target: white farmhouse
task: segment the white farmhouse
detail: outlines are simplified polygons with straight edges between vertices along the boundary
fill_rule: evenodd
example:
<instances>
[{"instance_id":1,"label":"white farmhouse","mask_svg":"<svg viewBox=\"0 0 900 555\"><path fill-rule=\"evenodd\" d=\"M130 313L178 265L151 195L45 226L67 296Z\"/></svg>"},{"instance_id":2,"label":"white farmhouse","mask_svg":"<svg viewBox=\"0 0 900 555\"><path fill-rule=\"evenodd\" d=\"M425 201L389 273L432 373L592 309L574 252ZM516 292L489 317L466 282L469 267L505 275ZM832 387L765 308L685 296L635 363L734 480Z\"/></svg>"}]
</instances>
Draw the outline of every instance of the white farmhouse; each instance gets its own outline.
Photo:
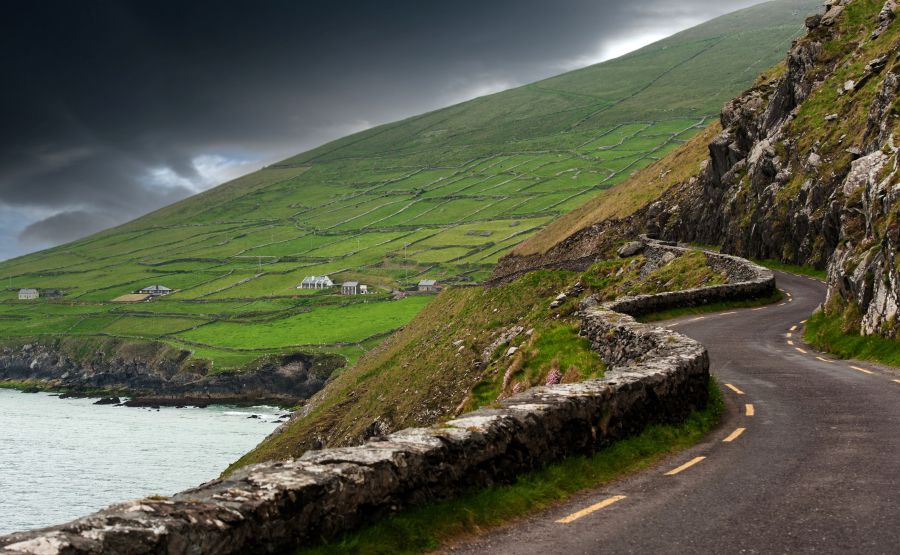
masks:
<instances>
[{"instance_id":1,"label":"white farmhouse","mask_svg":"<svg viewBox=\"0 0 900 555\"><path fill-rule=\"evenodd\" d=\"M325 289L333 287L333 283L331 279L327 276L306 276L298 287L296 289Z\"/></svg>"},{"instance_id":2,"label":"white farmhouse","mask_svg":"<svg viewBox=\"0 0 900 555\"><path fill-rule=\"evenodd\" d=\"M173 292L173 290L167 287L160 285L153 285L140 289L138 293L151 296L160 296L169 294Z\"/></svg>"},{"instance_id":3,"label":"white farmhouse","mask_svg":"<svg viewBox=\"0 0 900 555\"><path fill-rule=\"evenodd\" d=\"M18 300L31 300L38 299L40 295L39 290L32 288L21 288L18 293Z\"/></svg>"}]
</instances>

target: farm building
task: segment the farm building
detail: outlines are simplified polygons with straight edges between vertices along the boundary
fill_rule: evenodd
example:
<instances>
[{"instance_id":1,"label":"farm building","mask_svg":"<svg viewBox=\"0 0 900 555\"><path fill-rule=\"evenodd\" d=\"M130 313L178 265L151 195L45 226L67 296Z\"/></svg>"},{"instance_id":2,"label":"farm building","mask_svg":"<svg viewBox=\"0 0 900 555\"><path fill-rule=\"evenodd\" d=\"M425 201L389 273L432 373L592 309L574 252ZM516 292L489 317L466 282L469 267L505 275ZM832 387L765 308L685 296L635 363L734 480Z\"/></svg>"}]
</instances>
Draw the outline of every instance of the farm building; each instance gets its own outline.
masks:
<instances>
[{"instance_id":1,"label":"farm building","mask_svg":"<svg viewBox=\"0 0 900 555\"><path fill-rule=\"evenodd\" d=\"M297 288L298 289L326 289L334 286L334 284L330 278L327 276L306 276Z\"/></svg>"},{"instance_id":2,"label":"farm building","mask_svg":"<svg viewBox=\"0 0 900 555\"><path fill-rule=\"evenodd\" d=\"M140 294L154 296L160 296L169 294L173 292L173 290L167 287L160 285L153 285L141 289L137 292Z\"/></svg>"},{"instance_id":3,"label":"farm building","mask_svg":"<svg viewBox=\"0 0 900 555\"><path fill-rule=\"evenodd\" d=\"M436 280L424 279L426 280L421 280L418 284L418 291L423 292L435 292L438 290L438 286Z\"/></svg>"},{"instance_id":4,"label":"farm building","mask_svg":"<svg viewBox=\"0 0 900 555\"><path fill-rule=\"evenodd\" d=\"M341 294L346 295L355 295L360 294L360 286L359 282L355 281L348 281L342 283L341 288Z\"/></svg>"},{"instance_id":5,"label":"farm building","mask_svg":"<svg viewBox=\"0 0 900 555\"><path fill-rule=\"evenodd\" d=\"M18 300L31 300L38 299L40 295L39 290L32 288L21 288L18 293Z\"/></svg>"}]
</instances>

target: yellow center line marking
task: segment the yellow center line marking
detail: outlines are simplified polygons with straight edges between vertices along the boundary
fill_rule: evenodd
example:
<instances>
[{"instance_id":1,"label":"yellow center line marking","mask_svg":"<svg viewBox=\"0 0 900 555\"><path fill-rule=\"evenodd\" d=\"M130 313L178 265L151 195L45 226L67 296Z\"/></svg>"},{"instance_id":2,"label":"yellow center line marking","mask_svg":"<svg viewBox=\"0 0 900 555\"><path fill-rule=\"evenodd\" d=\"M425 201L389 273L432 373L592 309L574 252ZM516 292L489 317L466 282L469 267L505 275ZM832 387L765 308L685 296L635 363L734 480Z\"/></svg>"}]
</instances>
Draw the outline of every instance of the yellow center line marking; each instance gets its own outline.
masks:
<instances>
[{"instance_id":1,"label":"yellow center line marking","mask_svg":"<svg viewBox=\"0 0 900 555\"><path fill-rule=\"evenodd\" d=\"M808 320L803 320L799 323L801 324L805 324L807 321Z\"/></svg>"},{"instance_id":2,"label":"yellow center line marking","mask_svg":"<svg viewBox=\"0 0 900 555\"><path fill-rule=\"evenodd\" d=\"M746 416L754 416L755 414L755 409L753 404L745 404L745 412Z\"/></svg>"},{"instance_id":3,"label":"yellow center line marking","mask_svg":"<svg viewBox=\"0 0 900 555\"><path fill-rule=\"evenodd\" d=\"M900 379L894 379L893 381L899 384L900 384Z\"/></svg>"},{"instance_id":4,"label":"yellow center line marking","mask_svg":"<svg viewBox=\"0 0 900 555\"><path fill-rule=\"evenodd\" d=\"M815 358L821 361L829 363L833 363L834 361L827 359L824 358L820 356L816 356Z\"/></svg>"},{"instance_id":5,"label":"yellow center line marking","mask_svg":"<svg viewBox=\"0 0 900 555\"><path fill-rule=\"evenodd\" d=\"M670 476L675 475L691 467L700 462L706 458L705 456L699 456L685 463L680 466L665 473L666 476Z\"/></svg>"},{"instance_id":6,"label":"yellow center line marking","mask_svg":"<svg viewBox=\"0 0 900 555\"><path fill-rule=\"evenodd\" d=\"M863 368L851 365L850 364L850 368L868 374L873 374L875 373L871 371Z\"/></svg>"},{"instance_id":7,"label":"yellow center line marking","mask_svg":"<svg viewBox=\"0 0 900 555\"><path fill-rule=\"evenodd\" d=\"M729 436L724 439L723 438L723 442L732 442L740 436L746 429L747 428L740 427L733 431Z\"/></svg>"},{"instance_id":8,"label":"yellow center line marking","mask_svg":"<svg viewBox=\"0 0 900 555\"><path fill-rule=\"evenodd\" d=\"M792 337L792 332L787 332L785 336L789 338Z\"/></svg>"},{"instance_id":9,"label":"yellow center line marking","mask_svg":"<svg viewBox=\"0 0 900 555\"><path fill-rule=\"evenodd\" d=\"M794 344L795 343L791 340L787 340L787 344L793 346Z\"/></svg>"},{"instance_id":10,"label":"yellow center line marking","mask_svg":"<svg viewBox=\"0 0 900 555\"><path fill-rule=\"evenodd\" d=\"M789 303L793 301L793 299L789 297L787 302Z\"/></svg>"},{"instance_id":11,"label":"yellow center line marking","mask_svg":"<svg viewBox=\"0 0 900 555\"><path fill-rule=\"evenodd\" d=\"M727 383L724 385L739 395L743 395L745 393L744 392L735 386L729 383Z\"/></svg>"},{"instance_id":12,"label":"yellow center line marking","mask_svg":"<svg viewBox=\"0 0 900 555\"><path fill-rule=\"evenodd\" d=\"M796 330L798 326L796 325L792 325L794 326L791 326L790 330L791 332L796 331Z\"/></svg>"},{"instance_id":13,"label":"yellow center line marking","mask_svg":"<svg viewBox=\"0 0 900 555\"><path fill-rule=\"evenodd\" d=\"M799 352L803 354L807 354L807 351L804 350L798 347L795 347L795 349Z\"/></svg>"},{"instance_id":14,"label":"yellow center line marking","mask_svg":"<svg viewBox=\"0 0 900 555\"><path fill-rule=\"evenodd\" d=\"M619 501L627 497L623 495L615 495L579 511L571 514L563 518L556 520L557 523L566 524L570 523L576 520Z\"/></svg>"}]
</instances>

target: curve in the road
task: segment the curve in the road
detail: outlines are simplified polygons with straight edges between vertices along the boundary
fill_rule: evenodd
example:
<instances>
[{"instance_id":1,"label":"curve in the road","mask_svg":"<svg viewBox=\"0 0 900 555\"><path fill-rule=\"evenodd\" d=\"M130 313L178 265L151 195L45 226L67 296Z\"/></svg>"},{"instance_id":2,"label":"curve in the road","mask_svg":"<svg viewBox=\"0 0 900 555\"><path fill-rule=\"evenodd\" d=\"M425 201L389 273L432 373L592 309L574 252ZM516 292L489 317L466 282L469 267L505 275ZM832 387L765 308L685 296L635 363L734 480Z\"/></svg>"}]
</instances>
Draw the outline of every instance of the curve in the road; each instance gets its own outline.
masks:
<instances>
[{"instance_id":1,"label":"curve in the road","mask_svg":"<svg viewBox=\"0 0 900 555\"><path fill-rule=\"evenodd\" d=\"M723 386L729 411L719 429L704 441L643 472L577 496L551 510L537 513L466 543L448 548L454 553L565 554L588 553L900 553L900 374L895 370L868 363L832 359L813 350L802 342L802 324L824 297L824 286L819 280L777 272L778 283L787 296L783 303L759 308L688 317L661 323L704 343L709 350L713 373Z\"/></svg>"}]
</instances>

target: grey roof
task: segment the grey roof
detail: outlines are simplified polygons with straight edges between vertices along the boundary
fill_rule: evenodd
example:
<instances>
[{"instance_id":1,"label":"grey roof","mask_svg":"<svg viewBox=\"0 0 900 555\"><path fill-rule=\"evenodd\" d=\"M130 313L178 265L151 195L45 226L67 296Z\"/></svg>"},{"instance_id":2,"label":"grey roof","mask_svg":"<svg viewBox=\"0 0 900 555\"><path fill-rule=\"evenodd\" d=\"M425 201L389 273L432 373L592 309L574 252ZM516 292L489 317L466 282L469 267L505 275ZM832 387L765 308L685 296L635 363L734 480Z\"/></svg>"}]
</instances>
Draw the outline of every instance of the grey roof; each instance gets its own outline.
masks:
<instances>
[{"instance_id":1,"label":"grey roof","mask_svg":"<svg viewBox=\"0 0 900 555\"><path fill-rule=\"evenodd\" d=\"M164 286L158 285L153 285L151 286L145 287L140 290L143 291L171 291L173 290L169 288Z\"/></svg>"},{"instance_id":2,"label":"grey roof","mask_svg":"<svg viewBox=\"0 0 900 555\"><path fill-rule=\"evenodd\" d=\"M418 285L421 286L433 286L437 284L436 280L433 280L428 279L424 280L421 280Z\"/></svg>"},{"instance_id":3,"label":"grey roof","mask_svg":"<svg viewBox=\"0 0 900 555\"><path fill-rule=\"evenodd\" d=\"M318 276L312 275L314 276L305 276L301 283L304 284L330 283L331 283L330 277L326 276Z\"/></svg>"},{"instance_id":4,"label":"grey roof","mask_svg":"<svg viewBox=\"0 0 900 555\"><path fill-rule=\"evenodd\" d=\"M359 282L355 281L347 281L342 284L342 287L355 287L359 286Z\"/></svg>"},{"instance_id":5,"label":"grey roof","mask_svg":"<svg viewBox=\"0 0 900 555\"><path fill-rule=\"evenodd\" d=\"M38 293L38 290L33 288L23 288L19 290L19 294L34 294Z\"/></svg>"}]
</instances>

